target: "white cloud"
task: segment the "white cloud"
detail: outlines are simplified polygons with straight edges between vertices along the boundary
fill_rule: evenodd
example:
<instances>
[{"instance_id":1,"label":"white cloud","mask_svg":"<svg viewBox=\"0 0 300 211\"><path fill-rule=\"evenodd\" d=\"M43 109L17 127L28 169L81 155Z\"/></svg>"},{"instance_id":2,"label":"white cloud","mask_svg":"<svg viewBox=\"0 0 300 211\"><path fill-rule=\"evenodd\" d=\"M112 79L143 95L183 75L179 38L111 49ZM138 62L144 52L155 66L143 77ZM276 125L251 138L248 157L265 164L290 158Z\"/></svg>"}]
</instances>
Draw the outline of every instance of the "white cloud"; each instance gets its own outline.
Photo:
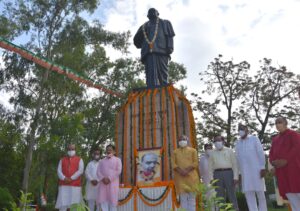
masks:
<instances>
[{"instance_id":1,"label":"white cloud","mask_svg":"<svg viewBox=\"0 0 300 211\"><path fill-rule=\"evenodd\" d=\"M199 91L199 81L198 73L206 69L207 65L219 54L223 54L225 58L229 59L233 58L236 63L245 60L251 63L254 68L258 66L258 61L265 57L270 58L279 64L287 66L289 70L300 73L300 66L298 62L300 29L300 2L293 0L280 1L268 0L224 0L220 1L214 0L142 0L102 0L100 6L92 17L94 19L99 19L104 25L105 29L117 32L123 32L128 30L134 35L140 25L147 21L147 12L149 8L153 7L158 10L162 19L167 19L171 21L175 31L176 35L174 39L175 45L174 53L172 55L172 60L184 64L187 68L188 73L187 78L182 84L188 84L188 91ZM129 49L131 57L140 57L140 51L132 44ZM121 56L114 51L108 50L108 56L113 59Z\"/></svg>"},{"instance_id":2,"label":"white cloud","mask_svg":"<svg viewBox=\"0 0 300 211\"><path fill-rule=\"evenodd\" d=\"M198 73L206 69L207 65L219 54L222 54L229 59L233 58L236 63L245 60L251 63L252 67L257 68L259 64L258 61L264 57L271 58L279 64L287 66L289 70L300 73L298 61L298 52L300 48L300 41L299 43L300 31L299 23L300 15L300 2L291 0L283 1L264 0L266 1L254 0L250 1L246 0L227 0L223 1L189 0L145 0L141 1L135 0L117 0L106 14L106 23L105 28L114 31L125 31L130 30L133 36L140 25L147 21L147 12L149 8L153 7L158 10L162 19L167 19L171 21L175 31L176 35L174 39L175 43L175 49L172 57L173 61L183 63L187 68L188 73L186 81L182 84L189 84L188 89L190 92L199 90L199 81ZM132 45L130 49L132 56L139 57L139 51ZM106 10L109 8L102 8Z\"/></svg>"}]
</instances>

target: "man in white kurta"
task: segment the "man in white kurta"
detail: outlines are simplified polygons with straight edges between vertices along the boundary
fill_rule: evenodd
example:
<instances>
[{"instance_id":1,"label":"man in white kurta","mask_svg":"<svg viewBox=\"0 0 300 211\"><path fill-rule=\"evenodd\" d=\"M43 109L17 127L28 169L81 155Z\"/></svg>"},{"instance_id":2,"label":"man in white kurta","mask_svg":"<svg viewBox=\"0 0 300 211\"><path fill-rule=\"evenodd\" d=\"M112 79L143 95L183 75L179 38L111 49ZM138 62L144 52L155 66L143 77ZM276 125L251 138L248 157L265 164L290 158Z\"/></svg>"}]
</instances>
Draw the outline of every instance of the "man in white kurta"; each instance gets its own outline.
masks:
<instances>
[{"instance_id":1,"label":"man in white kurta","mask_svg":"<svg viewBox=\"0 0 300 211\"><path fill-rule=\"evenodd\" d=\"M212 178L208 177L210 176L208 167L209 155L212 151L212 144L208 143L204 145L204 147L205 153L201 154L199 162L199 167L201 178L203 183L207 186L209 185Z\"/></svg>"},{"instance_id":2,"label":"man in white kurta","mask_svg":"<svg viewBox=\"0 0 300 211\"><path fill-rule=\"evenodd\" d=\"M59 180L59 186L58 195L56 203L55 208L61 211L65 211L69 208L74 204L80 204L83 200L82 201L81 184L81 176L84 171L84 165L83 161L80 157L76 156L75 145L73 144L69 144L68 147L67 155L60 160L58 165L57 172Z\"/></svg>"},{"instance_id":3,"label":"man in white kurta","mask_svg":"<svg viewBox=\"0 0 300 211\"><path fill-rule=\"evenodd\" d=\"M250 211L267 211L267 207L265 195L265 184L264 177L266 172L265 169L265 157L262 145L258 138L255 136L248 135L248 129L246 125L239 124L238 128L239 132L240 139L237 141L235 149L239 168L242 180L242 190L245 194L249 210ZM257 197L259 206L257 206L256 195Z\"/></svg>"},{"instance_id":4,"label":"man in white kurta","mask_svg":"<svg viewBox=\"0 0 300 211\"><path fill-rule=\"evenodd\" d=\"M97 176L97 170L100 158L100 151L99 149L95 149L92 154L93 160L88 163L85 171L86 183L86 197L85 197L88 203L88 208L89 206L90 211L95 211L93 210L99 211L100 209L100 205L96 205L98 204L96 202L98 193L99 185L99 180Z\"/></svg>"}]
</instances>

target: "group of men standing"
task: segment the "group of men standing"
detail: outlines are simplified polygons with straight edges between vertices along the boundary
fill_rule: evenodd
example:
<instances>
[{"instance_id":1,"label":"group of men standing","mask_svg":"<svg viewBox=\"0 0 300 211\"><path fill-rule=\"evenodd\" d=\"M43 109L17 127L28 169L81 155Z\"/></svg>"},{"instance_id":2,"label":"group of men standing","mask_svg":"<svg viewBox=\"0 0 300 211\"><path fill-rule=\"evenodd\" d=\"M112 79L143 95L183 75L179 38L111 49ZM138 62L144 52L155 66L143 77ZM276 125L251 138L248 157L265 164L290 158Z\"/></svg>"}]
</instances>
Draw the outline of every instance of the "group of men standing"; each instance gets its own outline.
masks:
<instances>
[{"instance_id":1,"label":"group of men standing","mask_svg":"<svg viewBox=\"0 0 300 211\"><path fill-rule=\"evenodd\" d=\"M228 198L236 211L240 211L235 193L235 187L241 179L242 190L245 195L249 211L267 211L267 206L265 194L266 189L264 179L266 173L265 156L261 142L257 137L249 134L247 125L239 124L238 129L239 138L236 143L234 150L225 146L225 139L221 136L216 136L213 141L215 149L213 150L210 143L204 145L205 152L200 158L200 166L198 163L198 155L196 150L188 145L188 136L181 136L178 140L178 148L173 151L171 159L176 191L180 198L181 207L189 211L195 211L196 207L195 190L195 184L199 183L199 169L203 183L208 186L215 180L216 192L216 197ZM293 211L299 210L300 206L300 134L287 128L287 119L280 117L274 122L279 133L273 137L269 157L270 162L275 169L280 194L284 199L288 199ZM122 164L120 159L114 155L116 148L112 145L106 146L106 156L101 161L99 148L93 151L93 160L89 162L85 170L86 182L86 198L90 210L95 210L112 211L116 210L118 202L119 180L119 176L122 170ZM69 144L67 155L60 160L57 171L59 179L59 191L57 199L56 206L60 211L65 211L73 204L82 203L81 184L81 177L84 171L84 164L81 158L75 155L75 145ZM211 193L206 196L210 197Z\"/></svg>"},{"instance_id":2,"label":"group of men standing","mask_svg":"<svg viewBox=\"0 0 300 211\"><path fill-rule=\"evenodd\" d=\"M235 186L241 179L242 191L245 195L249 211L267 211L267 206L265 192L266 188L264 178L266 174L266 161L264 151L260 140L255 136L250 135L247 125L239 124L238 129L239 138L236 143L234 150L224 146L225 142L224 138L221 136L214 137L213 143L216 149L212 150L212 144L204 144L205 153L200 157L200 169L202 180L206 185L210 185L212 180L216 180L215 186L218 186L215 190L218 197L228 198L235 210L239 210L237 199L235 193ZM277 178L280 195L285 199L288 199L293 211L300 210L300 153L300 134L287 128L287 120L283 117L278 117L275 122L276 128L279 133L273 137L269 157L270 162L275 169L275 174Z\"/></svg>"},{"instance_id":3,"label":"group of men standing","mask_svg":"<svg viewBox=\"0 0 300 211\"><path fill-rule=\"evenodd\" d=\"M100 160L100 149L94 149L92 154L93 160L89 162L85 170L86 184L86 198L90 210L92 211L96 210L99 211L101 206L102 211L115 211L118 203L119 179L122 169L122 164L120 159L114 155L115 153L115 147L109 144L106 148L106 156ZM59 186L58 195L55 207L61 211L65 211L75 204L81 204L83 201L81 185L82 187L82 176L84 172L84 162L80 157L76 155L75 146L73 143L68 146L67 156L63 157L59 162L57 172L59 180Z\"/></svg>"},{"instance_id":4,"label":"group of men standing","mask_svg":"<svg viewBox=\"0 0 300 211\"><path fill-rule=\"evenodd\" d=\"M265 186L263 178L265 174L265 157L262 145L257 137L249 135L247 126L243 125L239 125L239 139L236 144L235 153L234 150L224 146L226 140L221 136L216 136L213 141L215 147L212 151L212 144L204 144L205 153L200 157L199 168L201 177L204 184L208 186L215 180L216 192L216 197L228 198L236 211L239 210L237 199L235 193L235 186L239 183L239 173L242 179L242 187L246 197L249 211L267 211L266 199L264 194ZM187 142L188 138L185 136L181 136L178 143L179 147L174 152L172 156L172 167L174 171L174 178L177 194L179 192L181 207L189 211L195 211L196 207L195 190L196 185L200 180L198 176L198 158L196 149L187 146ZM256 195L258 198L259 204L257 208ZM210 197L212 193L210 191L206 197Z\"/></svg>"}]
</instances>

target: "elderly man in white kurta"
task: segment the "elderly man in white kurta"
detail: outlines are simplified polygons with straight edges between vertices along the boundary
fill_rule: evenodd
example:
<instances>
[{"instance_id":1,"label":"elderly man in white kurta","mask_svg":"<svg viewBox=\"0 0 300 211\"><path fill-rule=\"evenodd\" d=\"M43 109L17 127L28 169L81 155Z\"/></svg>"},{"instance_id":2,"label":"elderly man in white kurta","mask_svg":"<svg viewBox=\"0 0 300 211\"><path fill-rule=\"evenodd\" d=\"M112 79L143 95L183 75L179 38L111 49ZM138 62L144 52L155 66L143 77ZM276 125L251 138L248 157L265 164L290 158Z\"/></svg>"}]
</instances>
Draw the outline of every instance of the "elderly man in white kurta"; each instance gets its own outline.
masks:
<instances>
[{"instance_id":1,"label":"elderly man in white kurta","mask_svg":"<svg viewBox=\"0 0 300 211\"><path fill-rule=\"evenodd\" d=\"M84 165L83 161L80 157L75 155L76 153L74 144L69 144L68 147L67 156L63 157L59 162L57 172L59 180L59 188L58 195L55 208L59 209L61 211L65 211L69 208L74 204L80 204L83 200L82 201L81 184L81 177L84 171Z\"/></svg>"},{"instance_id":2,"label":"elderly man in white kurta","mask_svg":"<svg viewBox=\"0 0 300 211\"><path fill-rule=\"evenodd\" d=\"M100 209L100 205L97 205L97 201L96 203L98 193L99 185L99 180L97 176L97 170L100 158L100 150L96 148L96 149L93 150L92 156L93 160L88 163L85 171L86 183L86 197L85 197L88 203L88 208L89 206L90 211L95 211L93 210L99 211Z\"/></svg>"},{"instance_id":3,"label":"elderly man in white kurta","mask_svg":"<svg viewBox=\"0 0 300 211\"><path fill-rule=\"evenodd\" d=\"M265 167L265 157L264 153L263 148L258 138L254 136L248 135L248 129L246 125L239 124L238 128L239 132L240 139L237 141L235 150L240 171L242 180L242 190L245 194L249 210L250 211L267 211L267 207L265 195L265 184L264 177L266 172ZM257 197L259 206L257 206L256 195Z\"/></svg>"}]
</instances>

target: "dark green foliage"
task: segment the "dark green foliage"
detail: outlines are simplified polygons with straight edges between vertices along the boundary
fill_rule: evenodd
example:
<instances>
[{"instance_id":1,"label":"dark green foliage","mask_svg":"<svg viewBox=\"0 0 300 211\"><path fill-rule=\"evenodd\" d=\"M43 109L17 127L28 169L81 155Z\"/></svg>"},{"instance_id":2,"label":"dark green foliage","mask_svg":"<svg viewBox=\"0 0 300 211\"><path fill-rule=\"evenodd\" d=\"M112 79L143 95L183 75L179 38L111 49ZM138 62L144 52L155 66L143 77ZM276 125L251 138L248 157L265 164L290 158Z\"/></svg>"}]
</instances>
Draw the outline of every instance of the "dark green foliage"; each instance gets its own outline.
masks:
<instances>
[{"instance_id":1,"label":"dark green foliage","mask_svg":"<svg viewBox=\"0 0 300 211\"><path fill-rule=\"evenodd\" d=\"M7 208L5 209L11 210L11 204L10 204L13 200L13 198L10 193L8 189L6 188L4 188L0 187L0 206L1 210Z\"/></svg>"},{"instance_id":2,"label":"dark green foliage","mask_svg":"<svg viewBox=\"0 0 300 211\"><path fill-rule=\"evenodd\" d=\"M248 208L246 199L244 193L240 192L236 192L236 195L238 203L239 209L243 211L247 211L249 210Z\"/></svg>"},{"instance_id":3,"label":"dark green foliage","mask_svg":"<svg viewBox=\"0 0 300 211\"><path fill-rule=\"evenodd\" d=\"M75 143L77 152L87 164L91 148L97 146L103 147L106 143L114 141L115 114L126 98L117 98L99 90L89 88L64 76L41 67L13 53L5 52L3 56L3 64L0 68L0 91L8 93L12 109L7 110L0 107L2 120L0 127L0 178L0 185L9 189L14 198L18 197L20 189L33 194L33 198L38 201L41 193L46 194L48 202L52 203L55 199L57 190L57 177L56 170L59 159L66 153L66 144ZM127 57L130 36L129 32L116 33L105 30L102 24L97 20L92 21L85 18L82 13L93 13L99 5L99 0L68 1L20 0L11 1L5 0L1 2L3 6L3 12L0 16L0 35L5 37L40 56L63 66L73 69L79 74L89 78L101 84L109 89L127 93L133 88L143 86L143 69L141 64L138 60ZM172 80L177 81L185 77L185 68L181 65L172 62L171 71L176 73ZM107 46L122 53L122 57L112 61L106 51Z\"/></svg>"}]
</instances>

